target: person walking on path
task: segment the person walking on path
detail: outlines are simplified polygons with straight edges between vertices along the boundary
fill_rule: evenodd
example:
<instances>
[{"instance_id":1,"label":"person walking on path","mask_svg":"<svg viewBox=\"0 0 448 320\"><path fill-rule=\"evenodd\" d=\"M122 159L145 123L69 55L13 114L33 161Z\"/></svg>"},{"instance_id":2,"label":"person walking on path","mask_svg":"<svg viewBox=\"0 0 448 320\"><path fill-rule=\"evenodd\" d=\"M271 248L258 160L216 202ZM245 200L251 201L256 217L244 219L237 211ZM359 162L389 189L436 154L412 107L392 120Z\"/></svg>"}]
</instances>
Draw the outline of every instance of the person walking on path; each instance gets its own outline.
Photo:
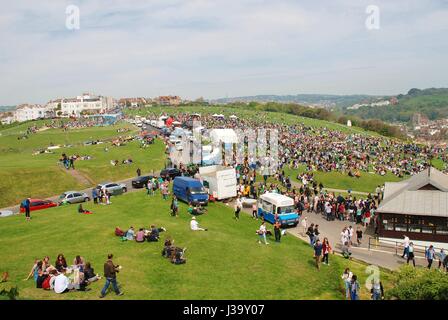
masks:
<instances>
[{"instance_id":1,"label":"person walking on path","mask_svg":"<svg viewBox=\"0 0 448 320\"><path fill-rule=\"evenodd\" d=\"M405 234L404 236L403 245L404 249L402 257L403 258L408 255L408 250L410 241L409 236L408 238Z\"/></svg>"},{"instance_id":2,"label":"person walking on path","mask_svg":"<svg viewBox=\"0 0 448 320\"><path fill-rule=\"evenodd\" d=\"M329 266L329 253L333 252L332 251L332 249L329 243L328 238L325 237L322 244L323 257L322 260L323 263Z\"/></svg>"},{"instance_id":3,"label":"person walking on path","mask_svg":"<svg viewBox=\"0 0 448 320\"><path fill-rule=\"evenodd\" d=\"M235 219L238 220L239 220L240 212L242 207L242 203L240 197L238 196L235 202L234 210L235 214Z\"/></svg>"},{"instance_id":4,"label":"person walking on path","mask_svg":"<svg viewBox=\"0 0 448 320\"><path fill-rule=\"evenodd\" d=\"M263 239L265 244L267 245L269 244L266 239L266 234L267 232L265 222L263 221L259 228L259 230L257 230L257 234L259 235L259 239L258 243L261 244L261 239Z\"/></svg>"},{"instance_id":5,"label":"person walking on path","mask_svg":"<svg viewBox=\"0 0 448 320\"><path fill-rule=\"evenodd\" d=\"M116 274L121 268L122 267L118 265L114 265L113 260L112 262L113 254L109 254L108 256L108 260L105 262L104 267L104 275L106 280L105 285L102 290L100 295L100 299L101 298L105 297L107 289L109 288L110 284L112 284L113 289L118 296L124 295L122 294L124 293L119 290L116 278Z\"/></svg>"},{"instance_id":6,"label":"person walking on path","mask_svg":"<svg viewBox=\"0 0 448 320\"><path fill-rule=\"evenodd\" d=\"M69 168L73 168L71 169L75 170L74 163L74 158L72 155L69 160Z\"/></svg>"},{"instance_id":7,"label":"person walking on path","mask_svg":"<svg viewBox=\"0 0 448 320\"><path fill-rule=\"evenodd\" d=\"M372 300L382 300L384 297L384 289L382 283L379 279L375 279L371 290L372 296Z\"/></svg>"},{"instance_id":8,"label":"person walking on path","mask_svg":"<svg viewBox=\"0 0 448 320\"><path fill-rule=\"evenodd\" d=\"M318 237L320 233L318 229L319 225L316 224L314 228L314 230L313 235L314 233L313 242L313 246L314 244L318 239L319 241L319 237Z\"/></svg>"},{"instance_id":9,"label":"person walking on path","mask_svg":"<svg viewBox=\"0 0 448 320\"><path fill-rule=\"evenodd\" d=\"M407 255L407 264L409 264L409 261L412 260L414 268L415 266L415 262L414 249L413 244L411 241L408 246Z\"/></svg>"},{"instance_id":10,"label":"person walking on path","mask_svg":"<svg viewBox=\"0 0 448 320\"><path fill-rule=\"evenodd\" d=\"M358 226L356 231L357 241L358 246L360 246L361 245L363 233L361 228Z\"/></svg>"},{"instance_id":11,"label":"person walking on path","mask_svg":"<svg viewBox=\"0 0 448 320\"><path fill-rule=\"evenodd\" d=\"M137 168L136 172L138 177L142 176L141 175L141 169L139 168Z\"/></svg>"},{"instance_id":12,"label":"person walking on path","mask_svg":"<svg viewBox=\"0 0 448 320\"><path fill-rule=\"evenodd\" d=\"M442 266L442 271L444 270L443 263L447 255L446 254L443 248L442 248L438 254L437 254L439 262L438 266L439 270Z\"/></svg>"},{"instance_id":13,"label":"person walking on path","mask_svg":"<svg viewBox=\"0 0 448 320\"><path fill-rule=\"evenodd\" d=\"M320 267L320 264L322 256L322 249L323 247L320 241L321 240L316 240L315 244L314 245L314 255L316 266L316 267L319 271Z\"/></svg>"},{"instance_id":14,"label":"person walking on path","mask_svg":"<svg viewBox=\"0 0 448 320\"><path fill-rule=\"evenodd\" d=\"M305 236L306 235L308 226L307 217L304 217L301 222L302 234L302 236Z\"/></svg>"},{"instance_id":15,"label":"person walking on path","mask_svg":"<svg viewBox=\"0 0 448 320\"><path fill-rule=\"evenodd\" d=\"M30 207L31 201L30 203L30 198L28 198L24 200L24 205L25 211L26 221L30 221L31 217L30 216Z\"/></svg>"},{"instance_id":16,"label":"person walking on path","mask_svg":"<svg viewBox=\"0 0 448 320\"><path fill-rule=\"evenodd\" d=\"M425 254L425 256L428 262L428 264L427 268L430 269L431 269L432 264L434 259L435 259L435 251L433 247L433 245L430 245L428 249L426 249Z\"/></svg>"},{"instance_id":17,"label":"person walking on path","mask_svg":"<svg viewBox=\"0 0 448 320\"><path fill-rule=\"evenodd\" d=\"M350 286L350 294L351 300L359 300L359 294L360 286L358 281L357 280L357 276L355 275L353 275L351 279Z\"/></svg>"},{"instance_id":18,"label":"person walking on path","mask_svg":"<svg viewBox=\"0 0 448 320\"><path fill-rule=\"evenodd\" d=\"M280 242L281 238L281 224L278 219L277 219L274 224L274 230L275 240L276 242Z\"/></svg>"},{"instance_id":19,"label":"person walking on path","mask_svg":"<svg viewBox=\"0 0 448 320\"><path fill-rule=\"evenodd\" d=\"M308 228L306 233L308 236L310 240L310 245L313 246L314 244L314 223L312 223Z\"/></svg>"},{"instance_id":20,"label":"person walking on path","mask_svg":"<svg viewBox=\"0 0 448 320\"><path fill-rule=\"evenodd\" d=\"M346 294L346 299L348 300L350 297L350 289L351 281L353 274L350 270L349 268L346 268L342 276L342 279L344 282Z\"/></svg>"},{"instance_id":21,"label":"person walking on path","mask_svg":"<svg viewBox=\"0 0 448 320\"><path fill-rule=\"evenodd\" d=\"M252 206L252 215L253 219L257 219L258 221L257 205L255 202Z\"/></svg>"}]
</instances>

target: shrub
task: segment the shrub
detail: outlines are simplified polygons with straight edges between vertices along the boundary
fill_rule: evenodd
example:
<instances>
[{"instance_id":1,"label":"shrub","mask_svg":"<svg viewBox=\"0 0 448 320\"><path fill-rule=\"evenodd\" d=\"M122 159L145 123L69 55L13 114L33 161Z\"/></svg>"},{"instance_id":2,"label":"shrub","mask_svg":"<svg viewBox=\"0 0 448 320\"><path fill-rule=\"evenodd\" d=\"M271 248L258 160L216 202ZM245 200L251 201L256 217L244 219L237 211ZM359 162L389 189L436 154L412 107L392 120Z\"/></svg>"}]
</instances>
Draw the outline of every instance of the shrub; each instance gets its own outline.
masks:
<instances>
[{"instance_id":1,"label":"shrub","mask_svg":"<svg viewBox=\"0 0 448 320\"><path fill-rule=\"evenodd\" d=\"M407 300L448 300L448 278L447 274L436 269L429 270L425 268L414 268L405 264L396 274L395 283L394 288L386 292L386 297L390 299Z\"/></svg>"}]
</instances>

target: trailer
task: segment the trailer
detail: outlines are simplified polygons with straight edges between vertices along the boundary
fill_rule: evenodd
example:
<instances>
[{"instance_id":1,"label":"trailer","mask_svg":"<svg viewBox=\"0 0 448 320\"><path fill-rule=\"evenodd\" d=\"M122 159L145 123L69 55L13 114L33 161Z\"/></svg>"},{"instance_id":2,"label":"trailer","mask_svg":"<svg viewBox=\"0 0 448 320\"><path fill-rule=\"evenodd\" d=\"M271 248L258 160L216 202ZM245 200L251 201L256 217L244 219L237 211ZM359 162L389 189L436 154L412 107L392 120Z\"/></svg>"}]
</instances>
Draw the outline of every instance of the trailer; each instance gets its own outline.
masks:
<instances>
[{"instance_id":1,"label":"trailer","mask_svg":"<svg viewBox=\"0 0 448 320\"><path fill-rule=\"evenodd\" d=\"M222 200L231 198L236 197L237 193L236 189L237 185L236 176L236 172L234 168L232 168L216 165L211 166L199 167L199 173L203 181L205 186L209 188L209 194L213 196L217 200Z\"/></svg>"}]
</instances>

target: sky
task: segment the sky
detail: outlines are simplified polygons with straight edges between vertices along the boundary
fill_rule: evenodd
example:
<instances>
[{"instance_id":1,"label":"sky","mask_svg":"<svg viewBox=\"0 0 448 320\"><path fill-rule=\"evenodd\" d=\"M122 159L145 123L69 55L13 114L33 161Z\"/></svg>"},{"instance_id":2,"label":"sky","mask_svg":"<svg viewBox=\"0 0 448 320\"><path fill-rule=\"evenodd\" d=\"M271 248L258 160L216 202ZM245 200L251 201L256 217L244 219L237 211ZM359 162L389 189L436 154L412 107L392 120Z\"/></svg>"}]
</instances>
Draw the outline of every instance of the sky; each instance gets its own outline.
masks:
<instances>
[{"instance_id":1,"label":"sky","mask_svg":"<svg viewBox=\"0 0 448 320\"><path fill-rule=\"evenodd\" d=\"M127 0L38 0L3 1L0 15L0 105L13 105L23 103L44 103L51 99L76 96L86 92L116 97L151 97L170 94L192 99L203 97L207 99L262 94L295 94L304 93L393 95L406 92L411 88L448 87L448 0L322 0L318 1L284 0ZM65 10L71 5L79 7L79 29L67 28L66 23L75 21ZM365 11L372 4L380 11Z\"/></svg>"}]
</instances>

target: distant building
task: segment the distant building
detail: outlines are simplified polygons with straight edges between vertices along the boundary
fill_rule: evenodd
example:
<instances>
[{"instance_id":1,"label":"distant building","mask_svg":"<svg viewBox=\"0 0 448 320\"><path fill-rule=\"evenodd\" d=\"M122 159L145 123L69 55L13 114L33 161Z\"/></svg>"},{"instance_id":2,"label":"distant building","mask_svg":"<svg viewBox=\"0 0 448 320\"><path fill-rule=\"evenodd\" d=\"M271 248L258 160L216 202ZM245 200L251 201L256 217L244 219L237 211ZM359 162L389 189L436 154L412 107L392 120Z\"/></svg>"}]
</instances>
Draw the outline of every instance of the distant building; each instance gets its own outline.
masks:
<instances>
[{"instance_id":1,"label":"distant building","mask_svg":"<svg viewBox=\"0 0 448 320\"><path fill-rule=\"evenodd\" d=\"M423 245L441 243L437 246L443 246L448 247L448 203L448 175L445 174L432 167L421 172L402 182L387 182L385 185L384 198L377 211L378 215L378 232L381 239L402 239L405 234L413 241L418 240Z\"/></svg>"},{"instance_id":2,"label":"distant building","mask_svg":"<svg viewBox=\"0 0 448 320\"><path fill-rule=\"evenodd\" d=\"M123 107L140 107L144 106L150 102L150 101L142 97L139 97L135 98L123 98L119 99L118 104Z\"/></svg>"},{"instance_id":3,"label":"distant building","mask_svg":"<svg viewBox=\"0 0 448 320\"><path fill-rule=\"evenodd\" d=\"M351 120L347 120L347 125L348 127L352 127L352 123Z\"/></svg>"},{"instance_id":4,"label":"distant building","mask_svg":"<svg viewBox=\"0 0 448 320\"><path fill-rule=\"evenodd\" d=\"M52 112L51 106L49 107L36 104L23 104L18 106L14 112L14 121L21 122L38 119L51 117L51 110Z\"/></svg>"},{"instance_id":5,"label":"distant building","mask_svg":"<svg viewBox=\"0 0 448 320\"><path fill-rule=\"evenodd\" d=\"M178 96L160 96L154 99L154 100L157 104L167 106L175 106L179 105L182 101L180 97Z\"/></svg>"},{"instance_id":6,"label":"distant building","mask_svg":"<svg viewBox=\"0 0 448 320\"><path fill-rule=\"evenodd\" d=\"M63 115L68 116L74 116L79 117L83 112L100 113L104 113L114 108L115 104L114 99L110 97L101 96L97 96L88 93L84 93L84 94L75 98L61 99L61 111Z\"/></svg>"}]
</instances>

